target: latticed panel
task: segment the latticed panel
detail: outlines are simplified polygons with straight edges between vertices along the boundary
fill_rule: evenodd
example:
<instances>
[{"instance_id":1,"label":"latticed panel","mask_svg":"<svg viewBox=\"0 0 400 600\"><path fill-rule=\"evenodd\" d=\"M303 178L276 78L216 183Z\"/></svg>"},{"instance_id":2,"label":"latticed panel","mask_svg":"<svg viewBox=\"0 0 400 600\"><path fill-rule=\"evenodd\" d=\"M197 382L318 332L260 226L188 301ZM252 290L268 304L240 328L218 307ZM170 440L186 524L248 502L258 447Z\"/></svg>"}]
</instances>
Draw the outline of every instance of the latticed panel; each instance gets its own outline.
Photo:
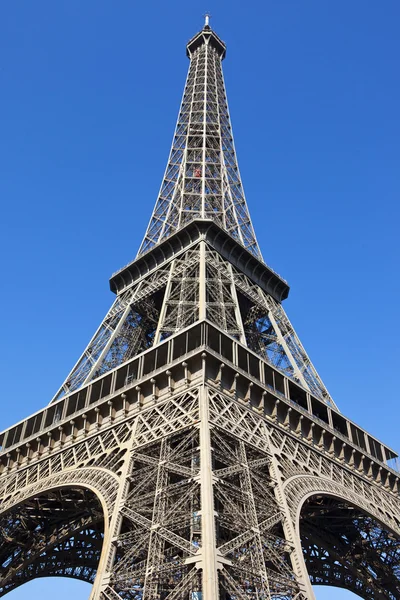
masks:
<instances>
[{"instance_id":1,"label":"latticed panel","mask_svg":"<svg viewBox=\"0 0 400 600\"><path fill-rule=\"evenodd\" d=\"M140 448L133 455L129 494L122 510L123 522L117 543L117 549L111 584L112 588L123 598L182 598L193 592L201 592L201 578L191 558L195 556L201 542L200 487L196 479L200 469L198 429L188 429L180 433L172 435Z\"/></svg>"},{"instance_id":2,"label":"latticed panel","mask_svg":"<svg viewBox=\"0 0 400 600\"><path fill-rule=\"evenodd\" d=\"M117 297L98 329L90 341L84 352L60 389L54 398L55 401L60 398L65 394L80 388L92 375L94 367L101 358L105 349L108 345L118 330L119 325L124 317L132 299L132 291L130 290Z\"/></svg>"},{"instance_id":3,"label":"latticed panel","mask_svg":"<svg viewBox=\"0 0 400 600\"><path fill-rule=\"evenodd\" d=\"M219 553L229 561L220 572L220 597L273 598L293 598L300 592L290 560L291 546L286 540L282 525L283 515L278 505L274 492L275 482L270 473L270 456L221 430L215 429L212 434L212 443L214 459L214 474L217 479L215 487L215 506L217 514L217 544Z\"/></svg>"},{"instance_id":4,"label":"latticed panel","mask_svg":"<svg viewBox=\"0 0 400 600\"><path fill-rule=\"evenodd\" d=\"M160 300L156 293L163 285L164 281L161 268L156 284L151 277L123 293L117 298L80 358L53 399L58 400L66 394L79 389L85 384L95 378L122 364L134 356L150 347L153 343L155 333L159 318Z\"/></svg>"},{"instance_id":5,"label":"latticed panel","mask_svg":"<svg viewBox=\"0 0 400 600\"><path fill-rule=\"evenodd\" d=\"M201 500L201 466L199 429L190 428L143 446L134 452L130 479L130 489L122 511L123 521L116 545L117 549L111 582L103 598L122 598L129 600L137 598L174 600L201 599L203 590L202 555L204 544L202 519L207 510ZM222 569L218 570L219 584L219 597L225 600L271 598L287 600L301 597L290 559L291 546L286 540L283 528L283 515L274 496L275 482L270 472L270 457L268 452L255 448L216 426L211 433L212 466L214 479L215 545Z\"/></svg>"},{"instance_id":6,"label":"latticed panel","mask_svg":"<svg viewBox=\"0 0 400 600\"><path fill-rule=\"evenodd\" d=\"M160 316L159 329L159 337L154 341L158 342L179 331L191 325L199 319L199 292L200 270L200 246L197 244L175 259L171 265L170 270L170 275L164 298L163 309Z\"/></svg>"},{"instance_id":7,"label":"latticed panel","mask_svg":"<svg viewBox=\"0 0 400 600\"><path fill-rule=\"evenodd\" d=\"M154 210L144 239L139 251L139 256L195 218L212 219L256 256L261 258L248 210L236 158L224 83L220 53L205 41L191 56L191 61L168 164Z\"/></svg>"}]
</instances>

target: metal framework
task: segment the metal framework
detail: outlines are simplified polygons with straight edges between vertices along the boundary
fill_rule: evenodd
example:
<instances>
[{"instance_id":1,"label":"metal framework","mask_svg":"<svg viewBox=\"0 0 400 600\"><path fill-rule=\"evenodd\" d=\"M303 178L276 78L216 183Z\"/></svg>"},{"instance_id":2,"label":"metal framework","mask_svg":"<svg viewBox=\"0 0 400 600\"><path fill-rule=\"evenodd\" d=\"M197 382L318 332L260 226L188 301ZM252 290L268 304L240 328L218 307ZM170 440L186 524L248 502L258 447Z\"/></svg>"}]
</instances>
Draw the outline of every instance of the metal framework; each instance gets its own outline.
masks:
<instances>
[{"instance_id":1,"label":"metal framework","mask_svg":"<svg viewBox=\"0 0 400 600\"><path fill-rule=\"evenodd\" d=\"M197 218L212 219L257 257L261 256L246 203L235 152L221 62L225 55L225 45L209 27L205 26L202 32L188 43L187 52L190 59L190 66L178 118L169 159L157 201L138 255L143 254L189 222Z\"/></svg>"},{"instance_id":2,"label":"metal framework","mask_svg":"<svg viewBox=\"0 0 400 600\"><path fill-rule=\"evenodd\" d=\"M157 202L136 260L111 278L111 288L118 297L50 405L0 434L0 596L31 579L46 576L72 576L92 583L92 600L314 600L313 583L349 588L365 599L392 600L400 599L400 476L387 462L397 454L343 416L337 409L298 338L281 304L288 292L288 284L263 262L248 212L236 160L221 65L226 46L210 28L207 17L204 29L187 44L190 67L169 160Z\"/></svg>"},{"instance_id":3,"label":"metal framework","mask_svg":"<svg viewBox=\"0 0 400 600\"><path fill-rule=\"evenodd\" d=\"M206 318L243 343L330 405L335 405L303 347L281 304L225 259L204 240L190 245L172 260L144 276L136 283L120 293L97 331L54 399L58 399L119 365L148 348L201 319Z\"/></svg>"}]
</instances>

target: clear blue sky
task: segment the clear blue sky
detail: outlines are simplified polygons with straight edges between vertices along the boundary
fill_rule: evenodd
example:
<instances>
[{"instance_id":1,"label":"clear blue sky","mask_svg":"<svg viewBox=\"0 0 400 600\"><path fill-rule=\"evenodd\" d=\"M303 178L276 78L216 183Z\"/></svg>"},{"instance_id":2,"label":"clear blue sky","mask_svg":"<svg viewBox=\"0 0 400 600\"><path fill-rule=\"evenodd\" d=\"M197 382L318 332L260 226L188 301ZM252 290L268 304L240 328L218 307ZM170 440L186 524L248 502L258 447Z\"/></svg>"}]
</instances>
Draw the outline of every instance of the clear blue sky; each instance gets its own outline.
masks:
<instances>
[{"instance_id":1,"label":"clear blue sky","mask_svg":"<svg viewBox=\"0 0 400 600\"><path fill-rule=\"evenodd\" d=\"M133 258L140 244L157 194L168 153L188 65L184 43L201 27L204 10L212 12L211 24L228 45L224 69L240 167L252 217L265 260L288 280L292 290L285 309L340 410L399 451L397 377L399 357L399 244L400 85L398 76L400 3L396 0L359 0L332 2L288 0L251 2L207 0L207 4L180 1L146 2L91 0L37 0L33 2L3 2L0 8L0 107L1 111L0 170L2 283L0 360L2 387L1 429L44 406L51 398L95 330L114 298L108 290L108 276ZM39 598L53 597L54 585L49 579L21 588L9 598ZM56 597L87 598L89 588L75 582L63 581ZM317 591L318 600L343 597L337 590Z\"/></svg>"}]
</instances>

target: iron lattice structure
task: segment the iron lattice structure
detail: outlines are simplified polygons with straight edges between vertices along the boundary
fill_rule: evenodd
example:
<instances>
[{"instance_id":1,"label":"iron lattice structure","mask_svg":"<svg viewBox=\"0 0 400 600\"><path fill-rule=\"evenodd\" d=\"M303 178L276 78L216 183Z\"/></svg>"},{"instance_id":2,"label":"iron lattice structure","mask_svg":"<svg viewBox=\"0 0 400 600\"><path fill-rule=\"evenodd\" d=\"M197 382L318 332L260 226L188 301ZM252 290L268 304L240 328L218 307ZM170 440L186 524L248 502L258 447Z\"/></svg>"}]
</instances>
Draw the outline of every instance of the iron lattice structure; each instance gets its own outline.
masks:
<instances>
[{"instance_id":1,"label":"iron lattice structure","mask_svg":"<svg viewBox=\"0 0 400 600\"><path fill-rule=\"evenodd\" d=\"M387 463L397 454L339 413L281 306L289 291L287 283L262 261L244 196L235 153L221 65L226 47L206 23L204 29L187 44L190 66L169 160L157 202L136 260L110 278L117 299L50 405L5 431L0 435L0 596L33 578L47 576L75 577L92 583L91 600L313 600L312 583L349 588L365 599L400 599L400 529L399 474Z\"/></svg>"}]
</instances>

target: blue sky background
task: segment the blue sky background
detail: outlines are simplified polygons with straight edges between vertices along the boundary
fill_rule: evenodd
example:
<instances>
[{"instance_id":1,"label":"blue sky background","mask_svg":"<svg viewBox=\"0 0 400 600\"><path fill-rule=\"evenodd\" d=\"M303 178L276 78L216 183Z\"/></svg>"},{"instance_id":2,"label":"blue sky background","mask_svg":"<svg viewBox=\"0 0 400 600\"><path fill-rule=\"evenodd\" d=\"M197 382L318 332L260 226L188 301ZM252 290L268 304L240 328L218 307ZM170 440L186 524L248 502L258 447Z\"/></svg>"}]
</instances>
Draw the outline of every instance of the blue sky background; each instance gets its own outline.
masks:
<instances>
[{"instance_id":1,"label":"blue sky background","mask_svg":"<svg viewBox=\"0 0 400 600\"><path fill-rule=\"evenodd\" d=\"M3 2L0 7L0 107L2 118L0 141L0 250L2 262L0 374L2 383L0 428L5 428L48 403L102 319L113 299L108 289L108 276L133 258L143 237L164 171L188 66L184 44L202 25L204 10L212 12L211 24L229 46L224 68L238 157L251 214L265 261L290 281L291 296L284 304L296 330L341 411L399 451L398 433L399 287L399 191L400 87L398 75L400 2L359 0L333 2L286 0L248 3L207 0L207 4L180 1L146 2L91 0L37 0L33 2ZM78 582L42 580L18 589L9 598L54 598L88 598L89 586ZM317 600L351 598L349 594L327 589L317 592Z\"/></svg>"}]
</instances>

